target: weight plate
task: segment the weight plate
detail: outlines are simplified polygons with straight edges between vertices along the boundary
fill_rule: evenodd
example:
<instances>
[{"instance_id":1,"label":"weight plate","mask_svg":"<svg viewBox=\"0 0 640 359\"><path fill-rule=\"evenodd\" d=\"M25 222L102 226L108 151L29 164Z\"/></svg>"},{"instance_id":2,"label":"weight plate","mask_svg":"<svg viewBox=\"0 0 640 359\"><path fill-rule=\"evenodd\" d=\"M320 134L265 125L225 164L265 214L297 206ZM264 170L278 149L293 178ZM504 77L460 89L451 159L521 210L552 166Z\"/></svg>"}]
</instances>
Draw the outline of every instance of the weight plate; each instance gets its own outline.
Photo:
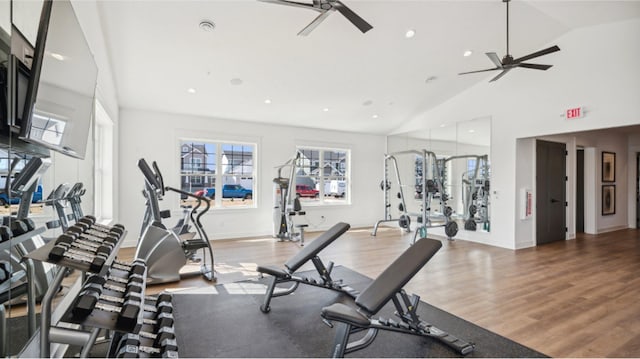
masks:
<instances>
[{"instance_id":1,"label":"weight plate","mask_svg":"<svg viewBox=\"0 0 640 359\"><path fill-rule=\"evenodd\" d=\"M456 222L452 221L450 222L448 222L445 226L445 231L446 235L450 238L454 237L457 234L458 230L458 226Z\"/></svg>"}]
</instances>

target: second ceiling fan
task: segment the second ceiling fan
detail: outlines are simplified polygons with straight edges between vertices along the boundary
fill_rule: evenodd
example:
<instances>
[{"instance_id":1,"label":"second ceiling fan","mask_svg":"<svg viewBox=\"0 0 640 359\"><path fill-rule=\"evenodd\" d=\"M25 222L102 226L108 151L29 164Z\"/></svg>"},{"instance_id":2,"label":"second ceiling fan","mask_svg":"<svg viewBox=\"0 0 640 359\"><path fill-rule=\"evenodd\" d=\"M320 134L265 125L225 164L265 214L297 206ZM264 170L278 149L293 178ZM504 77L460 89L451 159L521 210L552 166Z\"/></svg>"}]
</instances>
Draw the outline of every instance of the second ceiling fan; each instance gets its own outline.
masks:
<instances>
[{"instance_id":1,"label":"second ceiling fan","mask_svg":"<svg viewBox=\"0 0 640 359\"><path fill-rule=\"evenodd\" d=\"M365 33L373 28L370 24L350 9L339 0L313 0L313 3L305 3L287 0L258 0L264 2L299 7L313 10L321 13L313 20L313 21L299 32L298 35L305 36L309 34L314 29L332 13L337 10L339 12L344 16L363 33Z\"/></svg>"},{"instance_id":2,"label":"second ceiling fan","mask_svg":"<svg viewBox=\"0 0 640 359\"><path fill-rule=\"evenodd\" d=\"M496 66L495 68L459 73L459 75L500 70L502 71L489 81L492 82L499 79L511 70L517 67L519 67L540 70L546 70L552 67L552 65L548 65L527 63L525 61L532 59L555 52L560 51L558 46L554 46L514 59L513 57L509 52L509 4L510 0L501 0L506 3L506 9L507 41L506 54L501 61L496 52L491 52L485 53Z\"/></svg>"}]
</instances>

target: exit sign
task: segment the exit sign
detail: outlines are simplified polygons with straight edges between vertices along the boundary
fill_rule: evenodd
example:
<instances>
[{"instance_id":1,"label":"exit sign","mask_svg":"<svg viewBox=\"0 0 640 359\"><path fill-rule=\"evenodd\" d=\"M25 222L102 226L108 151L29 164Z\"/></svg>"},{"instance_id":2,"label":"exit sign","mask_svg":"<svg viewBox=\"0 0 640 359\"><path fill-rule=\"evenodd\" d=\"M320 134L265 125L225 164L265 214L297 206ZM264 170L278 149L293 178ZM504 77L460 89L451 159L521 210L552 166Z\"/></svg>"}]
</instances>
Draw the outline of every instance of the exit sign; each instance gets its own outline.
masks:
<instances>
[{"instance_id":1,"label":"exit sign","mask_svg":"<svg viewBox=\"0 0 640 359\"><path fill-rule=\"evenodd\" d=\"M565 115L567 119L573 119L580 118L584 117L584 111L583 107L579 107L575 108L567 109Z\"/></svg>"}]
</instances>

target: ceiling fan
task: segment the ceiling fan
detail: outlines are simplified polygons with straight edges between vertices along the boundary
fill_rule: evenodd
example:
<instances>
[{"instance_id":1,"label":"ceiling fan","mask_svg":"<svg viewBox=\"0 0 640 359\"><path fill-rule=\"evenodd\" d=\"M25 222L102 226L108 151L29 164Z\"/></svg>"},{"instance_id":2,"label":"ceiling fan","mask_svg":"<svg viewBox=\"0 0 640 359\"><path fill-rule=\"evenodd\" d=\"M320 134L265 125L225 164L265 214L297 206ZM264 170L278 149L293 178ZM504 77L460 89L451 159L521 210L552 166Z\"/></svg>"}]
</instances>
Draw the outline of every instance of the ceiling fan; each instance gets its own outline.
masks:
<instances>
[{"instance_id":1,"label":"ceiling fan","mask_svg":"<svg viewBox=\"0 0 640 359\"><path fill-rule=\"evenodd\" d=\"M558 46L553 46L530 54L519 58L515 59L509 53L509 4L510 0L501 0L506 3L507 44L506 54L501 61L496 52L491 52L485 53L496 66L495 68L459 73L459 75L491 71L500 70L502 71L489 81L492 82L499 79L514 68L519 67L540 70L546 70L552 67L552 65L533 64L524 62L525 61L545 55L561 50Z\"/></svg>"},{"instance_id":2,"label":"ceiling fan","mask_svg":"<svg viewBox=\"0 0 640 359\"><path fill-rule=\"evenodd\" d=\"M363 33L365 33L373 28L373 27L339 0L313 0L313 3L305 3L287 0L258 0L264 2L310 9L320 13L313 21L299 32L297 35L306 36L313 30L333 12L336 10L344 16Z\"/></svg>"}]
</instances>

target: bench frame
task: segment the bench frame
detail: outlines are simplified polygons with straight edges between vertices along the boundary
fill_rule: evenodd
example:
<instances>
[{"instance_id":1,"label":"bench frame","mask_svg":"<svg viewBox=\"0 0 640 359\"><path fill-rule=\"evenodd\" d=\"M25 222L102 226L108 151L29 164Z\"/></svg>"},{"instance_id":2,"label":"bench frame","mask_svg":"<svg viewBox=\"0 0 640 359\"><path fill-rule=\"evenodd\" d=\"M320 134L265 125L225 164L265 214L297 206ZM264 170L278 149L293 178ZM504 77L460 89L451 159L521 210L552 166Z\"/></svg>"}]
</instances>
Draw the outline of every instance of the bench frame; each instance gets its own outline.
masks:
<instances>
[{"instance_id":1,"label":"bench frame","mask_svg":"<svg viewBox=\"0 0 640 359\"><path fill-rule=\"evenodd\" d=\"M375 339L379 330L384 330L432 338L438 340L464 356L474 350L475 345L460 339L420 319L417 312L420 301L420 296L414 294L409 296L402 288L428 261L442 246L440 242L432 239L422 238L399 257L375 280L354 299L355 308L338 302L322 309L322 316L325 323L332 327L336 321L336 333L332 349L332 357L338 358L369 346ZM381 317L374 320L373 316L389 301L393 302L398 321ZM359 339L349 342L350 335L368 330L366 334ZM389 279L399 279L389 276L399 272L403 273L397 283L389 283ZM384 287L389 288L388 297L380 297L381 292L385 292Z\"/></svg>"},{"instance_id":2,"label":"bench frame","mask_svg":"<svg viewBox=\"0 0 640 359\"><path fill-rule=\"evenodd\" d=\"M345 294L354 299L359 293L351 287L343 284L342 280L335 280L330 276L334 266L334 262L329 262L326 266L319 256L318 253L349 229L349 225L345 223L338 223L319 237L288 261L283 269L271 266L258 266L256 270L262 274L267 274L272 276L268 285L263 303L260 307L261 312L268 313L270 310L270 303L272 298L291 294L297 290L299 284L304 284L340 292ZM295 275L295 271L310 260L312 262L320 279L313 278L315 277ZM291 287L285 288L276 287L283 283L292 283Z\"/></svg>"}]
</instances>

